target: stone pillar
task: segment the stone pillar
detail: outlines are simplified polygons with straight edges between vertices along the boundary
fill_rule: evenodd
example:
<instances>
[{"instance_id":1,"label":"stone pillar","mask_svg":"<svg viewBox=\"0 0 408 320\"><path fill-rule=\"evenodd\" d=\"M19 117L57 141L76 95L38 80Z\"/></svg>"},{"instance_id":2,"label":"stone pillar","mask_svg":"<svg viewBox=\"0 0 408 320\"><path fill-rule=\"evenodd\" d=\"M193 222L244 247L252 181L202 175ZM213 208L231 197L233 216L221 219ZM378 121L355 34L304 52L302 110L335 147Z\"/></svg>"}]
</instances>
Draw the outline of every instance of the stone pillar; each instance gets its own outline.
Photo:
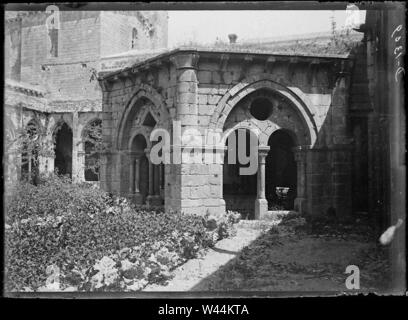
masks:
<instances>
[{"instance_id":1,"label":"stone pillar","mask_svg":"<svg viewBox=\"0 0 408 320\"><path fill-rule=\"evenodd\" d=\"M160 169L159 165L155 165L153 166L154 172L154 195L156 196L160 196Z\"/></svg>"},{"instance_id":2,"label":"stone pillar","mask_svg":"<svg viewBox=\"0 0 408 320\"><path fill-rule=\"evenodd\" d=\"M340 219L348 219L351 217L352 213L351 201L352 197L351 190L351 151L352 147L346 144L344 145L336 145L335 149L332 152L332 179L333 191L332 196L333 206L336 211L336 216Z\"/></svg>"},{"instance_id":3,"label":"stone pillar","mask_svg":"<svg viewBox=\"0 0 408 320\"><path fill-rule=\"evenodd\" d=\"M78 170L77 171L77 177L78 181L85 181L85 151L78 151L77 156L78 161L77 166Z\"/></svg>"},{"instance_id":4,"label":"stone pillar","mask_svg":"<svg viewBox=\"0 0 408 320\"><path fill-rule=\"evenodd\" d=\"M154 169L153 165L150 160L150 157L148 157L149 165L149 189L148 187L149 196L153 196L154 194Z\"/></svg>"},{"instance_id":5,"label":"stone pillar","mask_svg":"<svg viewBox=\"0 0 408 320\"><path fill-rule=\"evenodd\" d=\"M135 188L135 192L136 194L140 193L140 163L141 159L140 156L135 158L135 170L134 174Z\"/></svg>"},{"instance_id":6,"label":"stone pillar","mask_svg":"<svg viewBox=\"0 0 408 320\"><path fill-rule=\"evenodd\" d=\"M302 214L305 213L307 207L306 202L307 202L306 183L306 153L309 148L308 146L299 146L294 148L295 158L297 165L297 196L294 202L294 207L295 211L297 211Z\"/></svg>"},{"instance_id":7,"label":"stone pillar","mask_svg":"<svg viewBox=\"0 0 408 320\"><path fill-rule=\"evenodd\" d=\"M131 162L133 163L133 169L134 167L133 173L131 172L130 176L133 181L133 195L132 197L134 201L134 203L139 204L143 204L143 196L140 191L140 168L141 158L144 154L136 154L133 159L135 159Z\"/></svg>"},{"instance_id":8,"label":"stone pillar","mask_svg":"<svg viewBox=\"0 0 408 320\"><path fill-rule=\"evenodd\" d=\"M266 157L269 151L270 147L268 146L263 146L258 148L258 161L257 184L257 198L255 201L255 219L261 219L267 214L268 210L268 203L265 196L265 169Z\"/></svg>"},{"instance_id":9,"label":"stone pillar","mask_svg":"<svg viewBox=\"0 0 408 320\"><path fill-rule=\"evenodd\" d=\"M165 197L164 192L165 174L165 165L163 164L161 164L159 165L160 169L159 171L160 175L160 195L163 200L164 200Z\"/></svg>"},{"instance_id":10,"label":"stone pillar","mask_svg":"<svg viewBox=\"0 0 408 320\"><path fill-rule=\"evenodd\" d=\"M100 188L106 191L111 191L112 180L111 176L107 176L108 168L108 161L111 157L109 152L109 153L105 151L100 153L100 157L99 178ZM111 167L109 171L112 171Z\"/></svg>"},{"instance_id":11,"label":"stone pillar","mask_svg":"<svg viewBox=\"0 0 408 320\"><path fill-rule=\"evenodd\" d=\"M130 167L129 172L129 195L132 196L133 196L135 189L135 169L135 160L133 156L131 154L129 163Z\"/></svg>"},{"instance_id":12,"label":"stone pillar","mask_svg":"<svg viewBox=\"0 0 408 320\"><path fill-rule=\"evenodd\" d=\"M82 170L82 176L83 174L83 168L80 167L79 162L78 154L79 152L79 146L81 142L81 134L79 126L78 112L73 112L72 129L72 170L72 181L75 182L81 182L80 174Z\"/></svg>"},{"instance_id":13,"label":"stone pillar","mask_svg":"<svg viewBox=\"0 0 408 320\"><path fill-rule=\"evenodd\" d=\"M198 111L197 102L198 82L196 72L197 65L199 57L197 53L182 53L169 58L176 68L177 76L176 107L177 119L181 121L182 127L192 125L197 125L197 120Z\"/></svg>"},{"instance_id":14,"label":"stone pillar","mask_svg":"<svg viewBox=\"0 0 408 320\"><path fill-rule=\"evenodd\" d=\"M174 107L169 110L172 118L181 122L180 134L182 135L185 130L189 128L195 128L198 124L198 112L197 99L198 87L197 72L198 54L193 52L190 53L180 52L171 57L170 60L175 68L177 82L175 90L175 99ZM168 165L170 170L168 177L172 184L166 190L166 206L171 208L175 211L187 213L195 213L199 211L205 212L202 203L202 199L205 198L204 193L198 192L198 188L192 188L191 183L191 178L186 178L187 175L191 177L196 173L187 174L200 167L185 162L182 158L181 161ZM172 157L178 151L182 152L186 145L182 145L182 141L172 140ZM188 189L194 189L195 194L192 200L187 194L182 192ZM198 176L194 183L200 184ZM188 136L185 141L189 141ZM178 135L173 132L176 137Z\"/></svg>"},{"instance_id":15,"label":"stone pillar","mask_svg":"<svg viewBox=\"0 0 408 320\"><path fill-rule=\"evenodd\" d=\"M28 164L28 181L30 181L31 182L33 177L32 174L32 159L30 155L28 155L28 160L27 158Z\"/></svg>"},{"instance_id":16,"label":"stone pillar","mask_svg":"<svg viewBox=\"0 0 408 320\"><path fill-rule=\"evenodd\" d=\"M158 206L162 204L161 197L155 192L159 191L157 189L157 178L154 177L157 176L157 170L155 165L151 162L150 155L150 150L146 150L146 156L148 160L149 166L149 188L148 195L146 199L146 204L149 206Z\"/></svg>"},{"instance_id":17,"label":"stone pillar","mask_svg":"<svg viewBox=\"0 0 408 320\"><path fill-rule=\"evenodd\" d=\"M215 165L220 167L219 174L219 201L220 211L222 212L226 212L226 204L223 195L223 173L224 175L223 167L225 159L225 151L228 147L218 147L215 149L216 159L216 163Z\"/></svg>"}]
</instances>

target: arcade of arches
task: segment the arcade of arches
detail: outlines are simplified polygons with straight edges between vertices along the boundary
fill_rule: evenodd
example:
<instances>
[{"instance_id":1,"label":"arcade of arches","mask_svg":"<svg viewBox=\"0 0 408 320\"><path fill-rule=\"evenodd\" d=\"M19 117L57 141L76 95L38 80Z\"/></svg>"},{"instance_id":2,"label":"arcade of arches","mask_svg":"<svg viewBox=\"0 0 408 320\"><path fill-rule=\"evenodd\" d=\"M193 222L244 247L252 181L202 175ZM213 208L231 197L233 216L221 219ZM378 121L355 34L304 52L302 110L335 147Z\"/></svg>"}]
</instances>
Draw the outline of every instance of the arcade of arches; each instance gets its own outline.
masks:
<instances>
[{"instance_id":1,"label":"arcade of arches","mask_svg":"<svg viewBox=\"0 0 408 320\"><path fill-rule=\"evenodd\" d=\"M149 157L150 149L146 149L147 145L146 139L142 134L138 134L132 139L129 155L130 160L129 171L129 197L137 204L162 205L164 204L164 164L155 165L151 162Z\"/></svg>"},{"instance_id":2,"label":"arcade of arches","mask_svg":"<svg viewBox=\"0 0 408 320\"><path fill-rule=\"evenodd\" d=\"M36 183L39 173L51 172L55 172L61 175L65 175L77 181L84 181L97 182L99 179L99 148L101 132L102 121L99 119L94 119L85 124L81 133L81 139L79 144L74 138L74 134L70 125L65 121L58 120L55 125L44 126L39 119L35 118L29 121L25 126L27 133L29 137L35 137L35 141L23 148L21 156L21 178L25 179L30 176L30 181ZM75 166L77 175L78 176L74 177ZM73 157L75 152L78 157ZM50 131L52 134L45 134Z\"/></svg>"},{"instance_id":3,"label":"arcade of arches","mask_svg":"<svg viewBox=\"0 0 408 320\"><path fill-rule=\"evenodd\" d=\"M55 154L54 167L56 172L61 175L67 175L72 176L72 150L73 138L72 131L64 121L56 130L54 134L55 134Z\"/></svg>"},{"instance_id":4,"label":"arcade of arches","mask_svg":"<svg viewBox=\"0 0 408 320\"><path fill-rule=\"evenodd\" d=\"M198 51L181 49L176 52L170 52L129 68L100 78L104 92L103 107L103 138L112 148L104 154L101 172L101 187L110 192L133 198L135 202L150 205L164 204L165 211L176 211L192 214L222 214L229 209L247 210L254 219L262 218L272 210L283 208L322 216L334 210L338 216L346 216L351 212L350 173L350 138L347 125L347 107L348 72L352 65L345 58L300 56L292 57L254 53ZM258 169L255 174L243 177L236 173L246 165L228 163L228 159L223 156L230 146L221 143L216 146L206 142L200 147L202 158L215 157L217 161L193 163L186 161L174 162L173 155L179 151L196 150L190 143L206 136L205 129L224 135L243 128L256 135L258 142ZM171 162L159 167L153 165L148 157L151 149L150 133L157 128L167 129L170 137ZM173 121L179 122L181 132L196 130L191 139L182 140L180 144L174 141Z\"/></svg>"},{"instance_id":5,"label":"arcade of arches","mask_svg":"<svg viewBox=\"0 0 408 320\"><path fill-rule=\"evenodd\" d=\"M298 172L303 166L295 162L295 151L298 141L307 141L308 135L299 115L287 99L271 90L261 89L249 94L232 109L224 124L224 133L231 132L225 144L223 164L209 164L209 171L220 172L215 177L220 178L215 183L211 181L207 184L218 197L219 209L246 211L249 217L259 218L269 210L284 209L295 209L295 203L301 192L298 192ZM137 204L146 204L151 206L164 205L171 208L170 203L174 202L175 192L182 191L177 195L181 201L205 197L205 183L199 182L206 178L204 164L189 164L181 163L178 170L187 173L180 179L188 181L185 186L179 187L169 182L177 182L177 177L171 177L171 172L177 170L176 165L172 164L155 165L150 160L150 151L152 146L149 140L151 132L163 122L157 109L149 98L142 98L133 101L127 114L123 119L118 131L119 136L118 145L122 150L120 170L120 187L123 194L130 198ZM238 139L229 139L233 136L239 136L242 129L245 139L246 157L250 156L250 146L256 146L258 171L250 175L243 175L239 173L241 167L248 167L250 163L242 164L237 161L232 163L229 158L235 152L234 159L238 159ZM300 183L299 187L304 189L304 179L299 179ZM203 205L208 200L202 198Z\"/></svg>"},{"instance_id":6,"label":"arcade of arches","mask_svg":"<svg viewBox=\"0 0 408 320\"><path fill-rule=\"evenodd\" d=\"M294 209L298 191L298 169L301 169L301 165L297 166L295 159L296 141L303 139L307 136L301 119L289 101L273 91L262 89L248 95L234 106L227 118L224 125L224 131L233 129L233 134L245 127L246 133L246 151L248 156L250 139L253 139L258 147L258 170L256 174L246 176L239 173L240 164L230 164L228 156L224 158L223 175L223 195L227 210L238 210L256 218L269 210L286 209ZM238 150L238 139L233 139L234 149ZM226 155L231 148L228 138ZM304 188L303 183L304 179L300 179L300 188ZM300 175L305 174L300 171Z\"/></svg>"},{"instance_id":7,"label":"arcade of arches","mask_svg":"<svg viewBox=\"0 0 408 320\"><path fill-rule=\"evenodd\" d=\"M160 127L162 123L163 113L155 107L152 101L145 97L141 97L134 100L129 106L129 111L127 115L124 119L121 134L120 145L123 155L121 163L119 175L121 179L120 189L122 190L122 194L127 196L137 204L145 204L151 206L162 206L164 203L164 195L165 177L164 164L153 164L150 159L150 152L152 145L150 139L150 135L153 130Z\"/></svg>"}]
</instances>

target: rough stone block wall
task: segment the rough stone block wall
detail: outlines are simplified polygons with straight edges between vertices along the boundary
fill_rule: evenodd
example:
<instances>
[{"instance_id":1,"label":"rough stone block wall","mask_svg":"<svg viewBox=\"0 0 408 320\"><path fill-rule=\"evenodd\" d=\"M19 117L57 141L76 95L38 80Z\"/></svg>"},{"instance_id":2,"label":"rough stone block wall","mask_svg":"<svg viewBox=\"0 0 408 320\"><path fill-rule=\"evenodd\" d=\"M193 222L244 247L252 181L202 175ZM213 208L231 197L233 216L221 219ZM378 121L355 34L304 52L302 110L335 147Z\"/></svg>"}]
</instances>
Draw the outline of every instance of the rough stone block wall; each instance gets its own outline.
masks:
<instances>
[{"instance_id":1,"label":"rough stone block wall","mask_svg":"<svg viewBox=\"0 0 408 320\"><path fill-rule=\"evenodd\" d=\"M43 12L22 13L21 17L7 22L5 34L6 60L6 77L17 81L21 80L41 91L45 95L32 94L28 95L21 90L7 95L7 104L19 111L18 103L32 111L46 112L42 118L47 119L47 124L41 123L47 133L45 142L51 143L53 132L58 121L65 121L73 131L72 166L73 180L78 181L84 180L84 166L85 158L82 140L83 129L91 120L101 117L102 103L102 91L96 77L96 73L100 68L100 59L103 54L116 53L130 50L132 26L136 25L139 30L139 50L167 46L167 12L116 12L112 13L93 11L59 11L58 56L54 57L50 54L51 40L46 26L47 14ZM144 82L152 85L166 87L170 76L165 72L148 74ZM116 169L112 174L111 168L100 168L116 181L103 181L119 192L122 186ZM117 115L104 115L105 137L112 135ZM53 171L55 161L51 158L41 161L45 171ZM116 166L119 162L116 155L104 158ZM33 115L31 111L23 111L25 125ZM152 24L153 32L146 32L147 22ZM127 94L134 89L126 84L127 89L122 94ZM168 102L172 99L173 93L164 88L169 95ZM33 90L29 86L28 91Z\"/></svg>"},{"instance_id":2,"label":"rough stone block wall","mask_svg":"<svg viewBox=\"0 0 408 320\"><path fill-rule=\"evenodd\" d=\"M25 82L42 85L50 94L50 98L58 100L71 99L75 100L100 98L100 89L95 81L91 82L92 68L96 70L98 66L97 62L100 56L100 23L99 12L93 11L82 11L78 12L60 11L60 28L58 32L58 57L52 57L49 53L49 38L46 26L46 14L28 15L22 19L22 58L21 75Z\"/></svg>"},{"instance_id":3,"label":"rough stone block wall","mask_svg":"<svg viewBox=\"0 0 408 320\"><path fill-rule=\"evenodd\" d=\"M144 50L162 48L167 47L167 13L163 12L157 12L141 11L143 12L130 11L124 12L116 11L110 12L104 10L101 14L101 56L107 56L132 50L132 31L134 27L137 31L137 38L134 49L139 50ZM151 32L149 26L151 24L153 28Z\"/></svg>"},{"instance_id":4,"label":"rough stone block wall","mask_svg":"<svg viewBox=\"0 0 408 320\"><path fill-rule=\"evenodd\" d=\"M21 81L21 48L22 42L21 25L21 21L17 20L5 24L4 53L4 68L5 79L12 79L17 81Z\"/></svg>"}]
</instances>

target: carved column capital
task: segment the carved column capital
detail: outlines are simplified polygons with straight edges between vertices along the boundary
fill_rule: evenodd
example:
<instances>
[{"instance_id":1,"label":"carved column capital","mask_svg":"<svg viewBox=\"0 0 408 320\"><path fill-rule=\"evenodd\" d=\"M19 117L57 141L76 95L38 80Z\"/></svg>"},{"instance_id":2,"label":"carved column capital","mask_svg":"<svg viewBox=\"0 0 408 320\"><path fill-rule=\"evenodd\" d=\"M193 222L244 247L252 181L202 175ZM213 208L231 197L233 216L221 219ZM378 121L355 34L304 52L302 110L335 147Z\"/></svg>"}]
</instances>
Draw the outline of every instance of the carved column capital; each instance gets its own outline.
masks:
<instances>
[{"instance_id":1,"label":"carved column capital","mask_svg":"<svg viewBox=\"0 0 408 320\"><path fill-rule=\"evenodd\" d=\"M268 154L270 150L270 147L268 146L259 146L258 149L259 163L265 163L266 159L266 157Z\"/></svg>"},{"instance_id":2,"label":"carved column capital","mask_svg":"<svg viewBox=\"0 0 408 320\"><path fill-rule=\"evenodd\" d=\"M170 57L170 61L176 68L177 69L197 69L199 57L199 53L181 53Z\"/></svg>"}]
</instances>

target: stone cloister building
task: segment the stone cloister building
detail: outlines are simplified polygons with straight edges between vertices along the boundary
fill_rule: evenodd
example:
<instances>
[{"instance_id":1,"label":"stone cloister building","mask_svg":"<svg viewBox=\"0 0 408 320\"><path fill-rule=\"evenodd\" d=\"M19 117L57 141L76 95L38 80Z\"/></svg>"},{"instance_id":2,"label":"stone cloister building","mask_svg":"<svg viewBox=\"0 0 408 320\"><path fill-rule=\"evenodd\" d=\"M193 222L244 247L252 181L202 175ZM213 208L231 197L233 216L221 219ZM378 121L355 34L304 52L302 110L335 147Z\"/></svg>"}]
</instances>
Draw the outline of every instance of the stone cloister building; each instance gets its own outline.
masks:
<instances>
[{"instance_id":1,"label":"stone cloister building","mask_svg":"<svg viewBox=\"0 0 408 320\"><path fill-rule=\"evenodd\" d=\"M167 48L167 14L163 11L66 11L60 10L58 28L46 28L50 13L34 11L5 12L5 90L4 117L5 136L12 140L18 130L34 124L40 134L40 141L54 151L53 156L39 158L39 172L51 172L56 169L71 176L74 182L91 181L110 192L128 197L137 203L195 214L222 213L229 209L247 212L254 218L261 218L279 205L275 188L289 188L287 207L311 215L328 215L346 218L356 212L366 212L373 217L383 216L377 203L386 203L379 167L383 161L376 146L380 145L379 112L380 108L377 85L382 64L378 59L378 49L373 30L379 34L374 12L369 14L366 26L334 40L330 33L280 42L273 41L260 44L230 43L205 47L191 46L171 50ZM242 130L247 141L256 136L258 171L254 174L245 176L238 174L242 166L228 163L230 143L224 140L214 148L206 139L206 129L227 138ZM152 161L150 152L159 142L150 140L151 133L159 128L166 129L170 136L168 152L172 155L188 150L190 154L200 151L203 158L212 155L217 162L190 163L186 161L157 164ZM87 154L85 136L89 126L102 125L103 140L107 147L101 155L98 176L86 170ZM29 169L21 165L20 156L5 151L4 160L6 189L20 178L23 171ZM175 141L179 131L189 138ZM198 149L194 141L203 142Z\"/></svg>"},{"instance_id":2,"label":"stone cloister building","mask_svg":"<svg viewBox=\"0 0 408 320\"><path fill-rule=\"evenodd\" d=\"M39 157L38 172L52 172L56 169L63 174L68 174L75 182L86 181L98 183L99 175L87 168L86 163L89 159L85 139L89 127L101 123L102 101L102 92L97 79L97 72L119 67L124 54L134 62L167 46L167 13L162 11L78 11L68 10L61 5L61 10L53 12L39 11L5 11L5 79L4 124L6 141L14 141L20 130L24 130L30 125L34 126L39 134L41 143L52 151L53 155ZM21 178L23 171L32 170L31 165L21 166L21 157L8 150L6 145L4 161L5 182L9 185ZM49 24L50 18L59 23Z\"/></svg>"},{"instance_id":3,"label":"stone cloister building","mask_svg":"<svg viewBox=\"0 0 408 320\"><path fill-rule=\"evenodd\" d=\"M165 208L190 213L223 212L227 209L251 211L257 219L268 213L268 197L274 198L275 192L266 182L276 187L291 187L295 198L293 208L302 212L326 214L330 210L341 215L349 215L351 211L350 201L351 161L350 137L346 120L348 109L348 96L352 63L350 59L334 55L323 56L275 55L230 50L222 52L216 50L191 48L175 50L144 61L136 65L103 76L100 81L103 89L103 135L111 149L104 156L104 163L101 169L101 186L107 190L134 198L141 203L153 204L164 203ZM258 170L255 176L234 176L234 170L226 163L189 163L185 159L180 162L157 165L148 160L152 143L149 135L155 128L165 128L172 137L175 129L172 125L174 120L179 121L181 133L193 129L209 129L222 133L240 128L254 132L259 142ZM199 148L203 155L221 153L224 159L225 146L213 148L205 143ZM170 153L177 148L190 150L189 142L170 141ZM233 186L234 182L246 187L242 192ZM273 157L267 156L273 149ZM281 139L272 139L279 134Z\"/></svg>"}]
</instances>

